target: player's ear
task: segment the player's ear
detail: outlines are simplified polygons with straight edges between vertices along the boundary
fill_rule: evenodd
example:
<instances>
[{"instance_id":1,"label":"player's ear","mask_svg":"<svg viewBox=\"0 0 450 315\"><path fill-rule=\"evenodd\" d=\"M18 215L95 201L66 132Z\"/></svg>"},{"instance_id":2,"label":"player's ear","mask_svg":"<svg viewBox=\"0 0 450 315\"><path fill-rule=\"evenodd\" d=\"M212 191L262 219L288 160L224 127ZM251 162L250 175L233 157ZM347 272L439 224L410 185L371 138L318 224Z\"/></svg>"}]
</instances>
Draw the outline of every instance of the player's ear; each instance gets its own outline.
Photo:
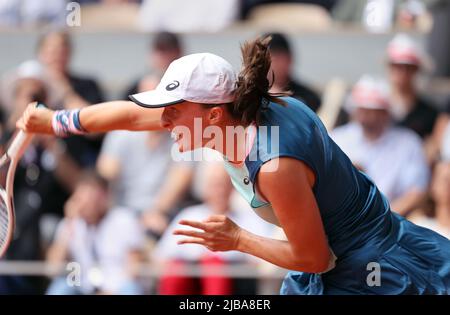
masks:
<instances>
[{"instance_id":1,"label":"player's ear","mask_svg":"<svg viewBox=\"0 0 450 315\"><path fill-rule=\"evenodd\" d=\"M218 106L220 105L210 108L207 117L209 123L214 125L217 124L222 121L222 120L224 116L224 110L223 106Z\"/></svg>"}]
</instances>

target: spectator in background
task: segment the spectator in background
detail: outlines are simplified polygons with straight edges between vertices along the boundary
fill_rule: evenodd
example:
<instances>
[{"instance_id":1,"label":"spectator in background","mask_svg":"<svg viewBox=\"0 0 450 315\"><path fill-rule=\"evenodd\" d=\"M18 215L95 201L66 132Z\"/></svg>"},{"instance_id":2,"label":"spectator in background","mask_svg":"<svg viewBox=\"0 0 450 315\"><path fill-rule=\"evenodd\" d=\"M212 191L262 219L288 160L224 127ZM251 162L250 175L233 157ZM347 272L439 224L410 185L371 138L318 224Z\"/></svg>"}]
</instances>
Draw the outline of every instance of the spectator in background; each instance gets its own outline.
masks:
<instances>
[{"instance_id":1,"label":"spectator in background","mask_svg":"<svg viewBox=\"0 0 450 315\"><path fill-rule=\"evenodd\" d=\"M39 40L38 47L38 58L44 68L46 80L49 86L49 95L48 106L55 109L74 107L83 107L92 104L99 103L104 101L103 96L98 84L93 79L79 76L73 73L69 68L72 52L72 43L69 34L65 32L57 31L46 34ZM78 136L72 136L65 140L68 150L81 166L90 167L94 166L101 146L102 137L96 136L84 137Z\"/></svg>"},{"instance_id":2,"label":"spectator in background","mask_svg":"<svg viewBox=\"0 0 450 315\"><path fill-rule=\"evenodd\" d=\"M172 61L181 57L183 53L183 50L181 42L179 38L176 34L168 32L158 32L154 38L148 56L149 73L132 84L123 96L123 99L128 99L128 96L135 94L141 91L146 91L154 89L159 82L162 76Z\"/></svg>"},{"instance_id":3,"label":"spectator in background","mask_svg":"<svg viewBox=\"0 0 450 315\"><path fill-rule=\"evenodd\" d=\"M313 110L317 111L320 106L320 98L315 91L291 78L291 73L294 60L294 54L292 53L290 45L287 39L283 34L277 33L271 33L272 39L269 45L271 57L271 70L268 78L272 85L270 92L277 93L288 91L290 91L294 94L292 96L302 101Z\"/></svg>"},{"instance_id":4,"label":"spectator in background","mask_svg":"<svg viewBox=\"0 0 450 315\"><path fill-rule=\"evenodd\" d=\"M409 128L416 132L420 137L425 138L429 136L432 132L438 115L438 112L430 102L420 95L417 89L416 83L419 72L425 68L430 67L426 57L415 42L408 36L404 34L398 34L392 39L387 48L387 62L388 76L391 88L391 96L390 101L392 105L392 112L398 125Z\"/></svg>"},{"instance_id":5,"label":"spectator in background","mask_svg":"<svg viewBox=\"0 0 450 315\"><path fill-rule=\"evenodd\" d=\"M41 260L42 241L40 227L40 221L44 213L59 214L68 195L73 188L73 182L78 178L79 167L67 153L65 144L60 140L47 136L35 136L33 143L29 146L17 167L14 188L14 199L16 219L15 237L5 257L9 260ZM15 129L14 119L21 115L28 104L34 101L46 102L47 96L46 84L41 79L43 75L42 69L36 61L28 61L19 66L16 80L13 85L14 99L13 108L7 128L2 136L1 144L4 149ZM24 277L0 277L0 291L5 291L10 294L38 294L39 285L35 279Z\"/></svg>"},{"instance_id":6,"label":"spectator in background","mask_svg":"<svg viewBox=\"0 0 450 315\"><path fill-rule=\"evenodd\" d=\"M140 216L147 231L156 238L161 235L169 223L171 217L184 199L189 188L193 174L193 165L186 162L174 162L171 152L173 144L167 132L163 131L146 132L114 131L107 134L97 164L97 168L100 173L114 184L115 204L134 210Z\"/></svg>"},{"instance_id":7,"label":"spectator in background","mask_svg":"<svg viewBox=\"0 0 450 315\"><path fill-rule=\"evenodd\" d=\"M48 0L44 1L28 0L2 0L0 3L0 27L20 27L33 28L47 26L58 27L62 27L66 25L66 19L67 13L66 6L68 2L67 0Z\"/></svg>"},{"instance_id":8,"label":"spectator in background","mask_svg":"<svg viewBox=\"0 0 450 315\"><path fill-rule=\"evenodd\" d=\"M83 174L74 191L64 208L65 217L60 224L53 244L48 252L47 261L53 264L61 264L68 261L78 262L81 271L80 278L80 286L68 286L66 277L56 278L50 285L46 294L55 295L96 294L142 294L141 288L133 275L129 273L142 258L143 233L138 222L129 210L118 207L110 208L108 192L108 182L93 171L89 171Z\"/></svg>"},{"instance_id":9,"label":"spectator in background","mask_svg":"<svg viewBox=\"0 0 450 315\"><path fill-rule=\"evenodd\" d=\"M43 66L45 71L45 76L51 89L50 91L51 95L50 105L57 108L70 106L75 107L80 107L104 101L102 93L96 81L92 78L82 77L75 74L69 68L72 55L73 47L72 41L70 36L67 32L61 31L54 31L44 35L39 39L37 49L38 59Z\"/></svg>"},{"instance_id":10,"label":"spectator in background","mask_svg":"<svg viewBox=\"0 0 450 315\"><path fill-rule=\"evenodd\" d=\"M259 261L253 257L236 251L222 252L211 252L206 247L195 245L183 245L188 248L181 248L177 243L177 237L173 234L178 228L183 229L178 223L182 220L202 221L213 215L226 215L244 228L254 231L258 234L268 236L274 233L273 226L261 220L248 206L244 209L236 209L231 207L230 200L233 189L231 182L222 164L218 162L210 162L207 166L204 182L204 203L183 209L174 219L161 238L152 254L154 261L164 264L169 272L180 270L184 267L194 264L203 267L214 267L221 268L237 263L246 263L255 264ZM161 278L159 286L159 294L177 295L184 294L255 294L254 290L246 291L238 285L245 285L245 283L235 281L231 278L226 276L204 275L201 279L183 276L166 275Z\"/></svg>"},{"instance_id":11,"label":"spectator in background","mask_svg":"<svg viewBox=\"0 0 450 315\"><path fill-rule=\"evenodd\" d=\"M185 163L174 163L170 153L172 144L168 132L143 132L113 131L106 136L97 165L98 172L113 183L115 191L115 203L134 210L142 218L142 222L151 238L158 239L169 223L171 217L186 197L193 174L193 166ZM123 98L128 100L128 96L136 93L154 89L172 61L181 57L183 49L179 38L176 34L168 32L160 32L155 35L148 57L150 72L127 89Z\"/></svg>"},{"instance_id":12,"label":"spectator in background","mask_svg":"<svg viewBox=\"0 0 450 315\"><path fill-rule=\"evenodd\" d=\"M391 203L391 209L402 215L406 215L422 201L427 189L429 177L429 171L421 140L415 133L403 127L393 126L390 111L389 94L387 85L384 81L368 76L363 76L354 86L351 96L351 101L354 108L352 113L354 121L335 129L330 135L333 139L349 157L358 168L372 178L382 193L384 193Z\"/></svg>"},{"instance_id":13,"label":"spectator in background","mask_svg":"<svg viewBox=\"0 0 450 315\"><path fill-rule=\"evenodd\" d=\"M443 161L437 164L433 173L433 178L431 183L430 194L428 202L425 206L415 211L411 217L411 221L426 228L433 230L450 239L450 164L448 159L447 161Z\"/></svg>"}]
</instances>

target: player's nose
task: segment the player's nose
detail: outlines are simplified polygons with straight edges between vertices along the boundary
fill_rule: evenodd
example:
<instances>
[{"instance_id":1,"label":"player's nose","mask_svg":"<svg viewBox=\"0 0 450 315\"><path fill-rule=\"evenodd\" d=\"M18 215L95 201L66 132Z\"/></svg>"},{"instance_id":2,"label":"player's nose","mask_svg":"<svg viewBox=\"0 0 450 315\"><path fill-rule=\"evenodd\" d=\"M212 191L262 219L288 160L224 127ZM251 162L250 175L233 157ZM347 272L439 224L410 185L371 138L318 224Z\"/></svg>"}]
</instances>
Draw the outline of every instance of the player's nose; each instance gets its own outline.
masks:
<instances>
[{"instance_id":1,"label":"player's nose","mask_svg":"<svg viewBox=\"0 0 450 315\"><path fill-rule=\"evenodd\" d=\"M165 129L170 129L168 130L172 129L169 127L171 127L171 123L170 123L167 121L162 120L161 123L162 128Z\"/></svg>"},{"instance_id":2,"label":"player's nose","mask_svg":"<svg viewBox=\"0 0 450 315\"><path fill-rule=\"evenodd\" d=\"M161 117L161 124L162 128L166 129L170 129L172 125L171 121L167 118L167 116L164 111Z\"/></svg>"}]
</instances>

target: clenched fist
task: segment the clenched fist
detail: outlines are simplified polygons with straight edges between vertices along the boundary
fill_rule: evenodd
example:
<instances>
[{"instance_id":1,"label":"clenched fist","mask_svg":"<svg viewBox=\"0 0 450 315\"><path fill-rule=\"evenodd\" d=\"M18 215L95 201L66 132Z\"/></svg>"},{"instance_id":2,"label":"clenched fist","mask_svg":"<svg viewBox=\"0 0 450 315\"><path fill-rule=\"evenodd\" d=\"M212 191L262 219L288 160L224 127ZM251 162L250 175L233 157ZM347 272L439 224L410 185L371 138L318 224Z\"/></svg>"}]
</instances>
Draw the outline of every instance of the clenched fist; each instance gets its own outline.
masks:
<instances>
[{"instance_id":1,"label":"clenched fist","mask_svg":"<svg viewBox=\"0 0 450 315\"><path fill-rule=\"evenodd\" d=\"M43 107L37 107L37 103L33 102L28 105L22 116L16 123L16 127L26 132L31 133L38 133L53 134L52 123L53 111Z\"/></svg>"}]
</instances>

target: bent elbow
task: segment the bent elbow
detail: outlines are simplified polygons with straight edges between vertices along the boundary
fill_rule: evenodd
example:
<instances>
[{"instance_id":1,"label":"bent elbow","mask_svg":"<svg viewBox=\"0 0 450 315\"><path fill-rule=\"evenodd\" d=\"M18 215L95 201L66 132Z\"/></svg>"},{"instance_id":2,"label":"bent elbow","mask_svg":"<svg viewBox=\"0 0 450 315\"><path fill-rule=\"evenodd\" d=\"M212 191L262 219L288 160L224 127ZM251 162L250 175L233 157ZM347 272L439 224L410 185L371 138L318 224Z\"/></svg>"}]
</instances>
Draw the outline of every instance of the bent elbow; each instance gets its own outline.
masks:
<instances>
[{"instance_id":1,"label":"bent elbow","mask_svg":"<svg viewBox=\"0 0 450 315\"><path fill-rule=\"evenodd\" d=\"M329 268L329 260L322 260L324 261L316 262L310 266L310 273L322 273L328 270Z\"/></svg>"},{"instance_id":2,"label":"bent elbow","mask_svg":"<svg viewBox=\"0 0 450 315\"><path fill-rule=\"evenodd\" d=\"M319 255L322 257L316 257L307 261L304 259L297 261L293 269L296 271L298 271L310 273L322 273L328 271L330 267L330 263L331 259L330 255Z\"/></svg>"}]
</instances>

